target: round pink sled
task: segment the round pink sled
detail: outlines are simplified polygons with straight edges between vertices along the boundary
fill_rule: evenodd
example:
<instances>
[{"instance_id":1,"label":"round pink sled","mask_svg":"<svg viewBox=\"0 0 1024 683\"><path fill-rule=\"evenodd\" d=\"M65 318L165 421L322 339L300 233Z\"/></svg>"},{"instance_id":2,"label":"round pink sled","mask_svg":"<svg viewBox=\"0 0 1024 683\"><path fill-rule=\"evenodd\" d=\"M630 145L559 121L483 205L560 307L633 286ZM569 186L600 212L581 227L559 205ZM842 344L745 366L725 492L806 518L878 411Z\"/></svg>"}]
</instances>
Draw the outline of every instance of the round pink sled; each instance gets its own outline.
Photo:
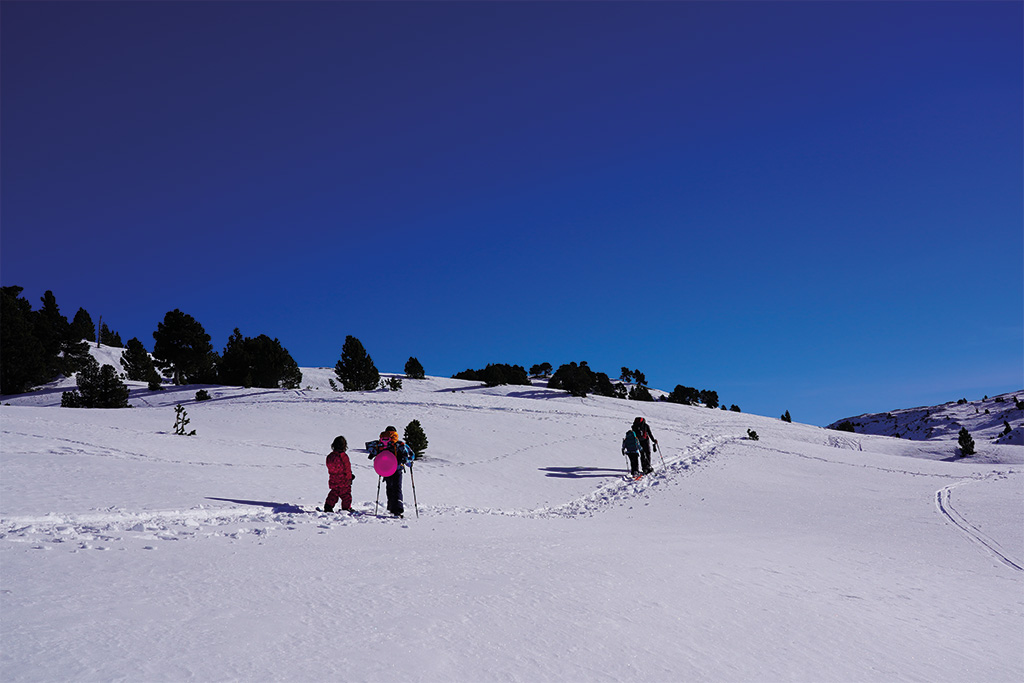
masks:
<instances>
[{"instance_id":1,"label":"round pink sled","mask_svg":"<svg viewBox=\"0 0 1024 683\"><path fill-rule=\"evenodd\" d=\"M398 465L397 459L395 455L389 451L382 451L373 459L373 466L376 473L382 477L387 477L392 475L397 471Z\"/></svg>"}]
</instances>

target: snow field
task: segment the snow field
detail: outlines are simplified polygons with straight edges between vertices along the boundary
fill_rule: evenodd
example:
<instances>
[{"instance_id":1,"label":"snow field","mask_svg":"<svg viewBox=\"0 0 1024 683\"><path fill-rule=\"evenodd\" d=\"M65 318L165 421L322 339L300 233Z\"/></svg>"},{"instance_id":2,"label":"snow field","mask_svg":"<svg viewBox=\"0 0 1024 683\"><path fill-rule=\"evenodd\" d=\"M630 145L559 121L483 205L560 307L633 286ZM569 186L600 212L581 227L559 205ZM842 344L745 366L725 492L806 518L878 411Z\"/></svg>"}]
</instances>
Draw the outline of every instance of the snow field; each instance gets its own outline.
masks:
<instances>
[{"instance_id":1,"label":"snow field","mask_svg":"<svg viewBox=\"0 0 1024 683\"><path fill-rule=\"evenodd\" d=\"M539 387L486 389L449 379L406 380L403 392L331 393L313 370L298 392L209 387L213 401L185 403L196 437L173 436L173 404L194 395L196 387L152 394L135 385L131 411L60 410L43 394L1 408L0 511L0 673L5 681L122 680L245 680L576 681L668 680L759 681L1020 680L1024 675L1024 487L1022 447L993 445L988 462L944 461L950 442L916 442L836 432L766 418L690 407L571 397ZM361 446L389 423L401 429L413 418L422 422L431 446L414 468L420 517L416 519L409 477L405 478L406 519L374 518L375 476ZM349 438L357 516L309 512L327 494L324 459L336 434ZM647 416L664 451L651 458L658 472L638 482L625 482L618 444L635 414ZM744 438L748 427L762 435L757 443Z\"/></svg>"}]
</instances>

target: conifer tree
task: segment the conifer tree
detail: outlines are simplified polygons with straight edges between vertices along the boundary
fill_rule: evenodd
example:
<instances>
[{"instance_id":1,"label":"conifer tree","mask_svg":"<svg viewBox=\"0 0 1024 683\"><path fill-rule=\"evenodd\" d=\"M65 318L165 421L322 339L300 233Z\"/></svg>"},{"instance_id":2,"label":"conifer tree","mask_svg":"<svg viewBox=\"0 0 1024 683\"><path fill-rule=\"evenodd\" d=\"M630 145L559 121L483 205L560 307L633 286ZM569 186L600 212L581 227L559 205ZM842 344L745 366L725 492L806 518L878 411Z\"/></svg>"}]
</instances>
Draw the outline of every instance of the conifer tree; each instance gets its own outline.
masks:
<instances>
[{"instance_id":1,"label":"conifer tree","mask_svg":"<svg viewBox=\"0 0 1024 683\"><path fill-rule=\"evenodd\" d=\"M958 443L963 457L964 457L976 454L975 447L975 443L972 437L966 427L962 427L958 436Z\"/></svg>"},{"instance_id":2,"label":"conifer tree","mask_svg":"<svg viewBox=\"0 0 1024 683\"><path fill-rule=\"evenodd\" d=\"M50 381L64 373L66 368L61 356L66 341L69 335L70 325L66 317L61 314L53 292L48 289L41 299L42 305L35 315L35 335L42 351L45 367L46 381Z\"/></svg>"},{"instance_id":3,"label":"conifer tree","mask_svg":"<svg viewBox=\"0 0 1024 683\"><path fill-rule=\"evenodd\" d=\"M785 422L789 423L793 422L789 411L787 409L784 414L781 416L781 420Z\"/></svg>"},{"instance_id":4,"label":"conifer tree","mask_svg":"<svg viewBox=\"0 0 1024 683\"><path fill-rule=\"evenodd\" d=\"M129 389L119 378L116 370L113 366L106 364L100 367L96 360L90 356L79 371L76 381L78 387L77 392L66 392L62 397L62 406L69 407L96 408L108 409L129 407L128 399Z\"/></svg>"},{"instance_id":5,"label":"conifer tree","mask_svg":"<svg viewBox=\"0 0 1024 683\"><path fill-rule=\"evenodd\" d=\"M423 367L416 357L410 357L406 363L404 369L406 376L411 379L425 379L425 372Z\"/></svg>"},{"instance_id":6,"label":"conifer tree","mask_svg":"<svg viewBox=\"0 0 1024 683\"><path fill-rule=\"evenodd\" d=\"M276 338L271 340L266 334L253 338L244 337L236 327L223 352L218 368L219 381L223 384L249 387L294 389L300 387L302 375L296 363Z\"/></svg>"},{"instance_id":7,"label":"conifer tree","mask_svg":"<svg viewBox=\"0 0 1024 683\"><path fill-rule=\"evenodd\" d=\"M152 359L138 338L131 338L121 356L122 363L128 379L132 381L159 382L160 378Z\"/></svg>"},{"instance_id":8,"label":"conifer tree","mask_svg":"<svg viewBox=\"0 0 1024 683\"><path fill-rule=\"evenodd\" d=\"M35 333L35 316L29 301L20 295L24 288L18 286L0 287L0 393L7 394L23 393L49 380L43 353Z\"/></svg>"},{"instance_id":9,"label":"conifer tree","mask_svg":"<svg viewBox=\"0 0 1024 683\"><path fill-rule=\"evenodd\" d=\"M216 380L217 355L213 351L209 336L200 324L191 316L176 309L167 313L153 335L155 341L153 355L158 368L171 371L176 385Z\"/></svg>"},{"instance_id":10,"label":"conifer tree","mask_svg":"<svg viewBox=\"0 0 1024 683\"><path fill-rule=\"evenodd\" d=\"M90 315L84 308L79 308L74 317L70 325L70 338L79 341L84 340L93 341L97 338L96 333L96 328Z\"/></svg>"},{"instance_id":11,"label":"conifer tree","mask_svg":"<svg viewBox=\"0 0 1024 683\"><path fill-rule=\"evenodd\" d=\"M378 388L380 380L379 372L360 341L352 335L348 335L343 345L341 357L335 367L335 373L345 391L370 391Z\"/></svg>"},{"instance_id":12,"label":"conifer tree","mask_svg":"<svg viewBox=\"0 0 1024 683\"><path fill-rule=\"evenodd\" d=\"M104 322L101 325L99 336L99 340L101 344L108 346L120 348L123 346L119 333L110 330L110 329Z\"/></svg>"},{"instance_id":13,"label":"conifer tree","mask_svg":"<svg viewBox=\"0 0 1024 683\"><path fill-rule=\"evenodd\" d=\"M419 420L414 419L405 427L404 434L404 439L406 443L415 453L417 458L421 458L428 445L428 440Z\"/></svg>"}]
</instances>

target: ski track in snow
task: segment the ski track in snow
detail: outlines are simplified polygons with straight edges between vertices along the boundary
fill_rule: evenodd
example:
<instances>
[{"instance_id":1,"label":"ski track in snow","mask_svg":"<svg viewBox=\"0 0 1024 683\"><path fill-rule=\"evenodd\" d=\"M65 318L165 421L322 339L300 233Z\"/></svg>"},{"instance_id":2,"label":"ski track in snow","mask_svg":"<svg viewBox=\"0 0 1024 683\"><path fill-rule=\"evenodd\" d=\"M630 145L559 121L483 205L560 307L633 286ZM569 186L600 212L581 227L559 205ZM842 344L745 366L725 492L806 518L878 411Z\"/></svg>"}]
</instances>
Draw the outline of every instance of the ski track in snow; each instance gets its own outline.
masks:
<instances>
[{"instance_id":1,"label":"ski track in snow","mask_svg":"<svg viewBox=\"0 0 1024 683\"><path fill-rule=\"evenodd\" d=\"M148 511L133 512L113 507L105 511L83 514L50 514L34 517L25 516L0 518L0 541L31 544L34 549L48 550L64 546L72 551L124 549L129 545L142 544L144 550L154 550L152 543L219 537L234 539L249 537L258 539L271 533L296 529L305 524L312 524L324 533L332 529L359 524L379 523L407 525L412 515L408 508L405 520L375 513L368 503L356 507L355 514L317 512L308 507L289 504L259 503L265 509L200 507L188 510ZM740 438L703 436L677 456L666 459L664 465L639 481L618 480L605 484L593 492L558 506L508 510L489 508L449 506L422 506L419 511L422 516L478 514L534 519L589 517L602 510L640 498L713 455L723 445Z\"/></svg>"},{"instance_id":2,"label":"ski track in snow","mask_svg":"<svg viewBox=\"0 0 1024 683\"><path fill-rule=\"evenodd\" d=\"M955 509L952 503L952 490L967 484L980 482L990 478L1002 476L1000 472L981 479L966 479L944 487L936 492L935 502L938 510L944 517L972 541L993 555L1001 562L1009 567L1018 571L1024 571L1024 562L1010 558L1006 551L993 539L980 530Z\"/></svg>"}]
</instances>

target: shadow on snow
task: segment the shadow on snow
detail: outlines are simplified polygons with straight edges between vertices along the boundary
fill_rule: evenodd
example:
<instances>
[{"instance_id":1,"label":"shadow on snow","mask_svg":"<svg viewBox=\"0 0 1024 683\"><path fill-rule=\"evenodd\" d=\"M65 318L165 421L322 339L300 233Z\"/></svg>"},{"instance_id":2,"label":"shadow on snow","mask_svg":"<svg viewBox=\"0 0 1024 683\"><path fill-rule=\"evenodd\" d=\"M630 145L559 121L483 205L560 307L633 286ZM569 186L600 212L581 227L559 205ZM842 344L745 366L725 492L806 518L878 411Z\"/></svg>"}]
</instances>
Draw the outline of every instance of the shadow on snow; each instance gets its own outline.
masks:
<instances>
[{"instance_id":1,"label":"shadow on snow","mask_svg":"<svg viewBox=\"0 0 1024 683\"><path fill-rule=\"evenodd\" d=\"M244 505L263 507L270 508L273 513L299 513L304 512L301 508L293 504L263 501L259 501L213 497L206 497L207 500L212 500L228 502Z\"/></svg>"},{"instance_id":2,"label":"shadow on snow","mask_svg":"<svg viewBox=\"0 0 1024 683\"><path fill-rule=\"evenodd\" d=\"M548 467L538 469L545 472L547 477L572 479L593 478L602 478L621 477L625 474L623 469L594 468L595 467Z\"/></svg>"}]
</instances>

